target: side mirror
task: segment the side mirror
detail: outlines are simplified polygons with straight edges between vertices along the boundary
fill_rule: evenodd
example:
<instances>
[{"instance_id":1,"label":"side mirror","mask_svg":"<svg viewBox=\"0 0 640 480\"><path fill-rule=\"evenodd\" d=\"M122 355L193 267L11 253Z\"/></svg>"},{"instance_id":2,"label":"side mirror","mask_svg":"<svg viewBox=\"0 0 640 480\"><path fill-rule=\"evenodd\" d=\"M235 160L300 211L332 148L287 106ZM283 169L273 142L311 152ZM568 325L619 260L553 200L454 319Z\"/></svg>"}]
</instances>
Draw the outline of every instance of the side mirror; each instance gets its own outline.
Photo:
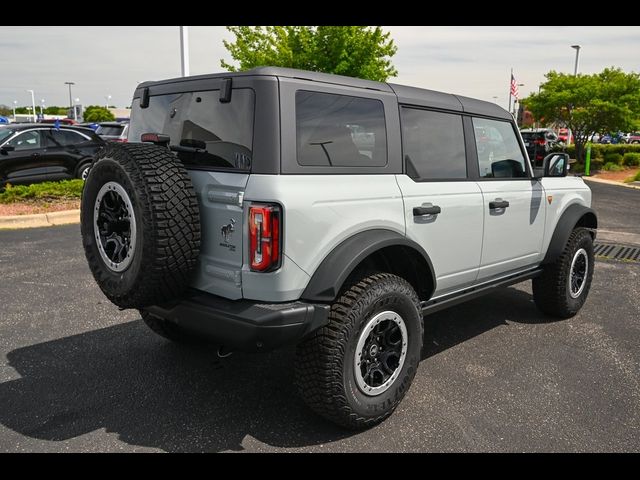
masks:
<instances>
[{"instance_id":1,"label":"side mirror","mask_svg":"<svg viewBox=\"0 0 640 480\"><path fill-rule=\"evenodd\" d=\"M546 156L543 161L542 176L547 177L566 177L569 169L569 155L565 153L553 153Z\"/></svg>"},{"instance_id":2,"label":"side mirror","mask_svg":"<svg viewBox=\"0 0 640 480\"><path fill-rule=\"evenodd\" d=\"M10 145L6 145L2 147L0 147L0 153L4 155L5 155L9 152L15 151L15 147Z\"/></svg>"}]
</instances>

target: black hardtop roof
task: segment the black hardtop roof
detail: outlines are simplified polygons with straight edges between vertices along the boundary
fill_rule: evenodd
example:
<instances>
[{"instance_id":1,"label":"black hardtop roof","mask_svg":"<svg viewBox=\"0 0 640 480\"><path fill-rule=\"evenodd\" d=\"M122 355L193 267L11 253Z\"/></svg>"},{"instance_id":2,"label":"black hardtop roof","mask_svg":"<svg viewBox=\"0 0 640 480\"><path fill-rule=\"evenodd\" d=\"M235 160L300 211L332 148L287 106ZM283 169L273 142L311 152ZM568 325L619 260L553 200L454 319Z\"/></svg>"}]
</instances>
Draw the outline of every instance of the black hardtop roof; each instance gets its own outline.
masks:
<instances>
[{"instance_id":1,"label":"black hardtop roof","mask_svg":"<svg viewBox=\"0 0 640 480\"><path fill-rule=\"evenodd\" d=\"M268 76L298 79L365 89L387 92L396 94L400 103L457 111L507 119L511 120L512 116L505 110L494 103L452 94L414 87L400 85L374 81L345 76L287 68L265 66L239 72L226 72L186 77L181 77L158 81L144 82L138 85L134 96L139 98L141 90L147 87L193 81L250 76Z\"/></svg>"}]
</instances>

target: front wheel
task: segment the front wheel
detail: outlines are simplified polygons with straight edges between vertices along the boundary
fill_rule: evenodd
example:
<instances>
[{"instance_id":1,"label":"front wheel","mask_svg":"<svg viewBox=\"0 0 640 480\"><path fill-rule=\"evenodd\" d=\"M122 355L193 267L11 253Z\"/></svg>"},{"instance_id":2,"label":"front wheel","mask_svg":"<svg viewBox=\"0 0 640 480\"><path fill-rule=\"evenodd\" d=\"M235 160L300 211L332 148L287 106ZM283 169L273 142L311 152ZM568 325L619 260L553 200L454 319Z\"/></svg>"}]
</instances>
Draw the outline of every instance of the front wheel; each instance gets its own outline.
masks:
<instances>
[{"instance_id":1,"label":"front wheel","mask_svg":"<svg viewBox=\"0 0 640 480\"><path fill-rule=\"evenodd\" d=\"M591 284L594 268L594 262L593 239L590 232L584 228L577 228L571 234L563 251L558 259L553 263L546 266L541 276L534 279L532 285L535 304L545 314L562 319L573 317L580 310L587 298Z\"/></svg>"},{"instance_id":2,"label":"front wheel","mask_svg":"<svg viewBox=\"0 0 640 480\"><path fill-rule=\"evenodd\" d=\"M383 273L368 276L348 288L332 306L330 314L330 323L298 346L296 364L296 383L299 393L308 406L322 416L342 426L358 429L372 426L382 421L392 413L407 392L416 373L420 357L423 338L423 323L417 295L409 283L403 279L391 274Z\"/></svg>"}]
</instances>

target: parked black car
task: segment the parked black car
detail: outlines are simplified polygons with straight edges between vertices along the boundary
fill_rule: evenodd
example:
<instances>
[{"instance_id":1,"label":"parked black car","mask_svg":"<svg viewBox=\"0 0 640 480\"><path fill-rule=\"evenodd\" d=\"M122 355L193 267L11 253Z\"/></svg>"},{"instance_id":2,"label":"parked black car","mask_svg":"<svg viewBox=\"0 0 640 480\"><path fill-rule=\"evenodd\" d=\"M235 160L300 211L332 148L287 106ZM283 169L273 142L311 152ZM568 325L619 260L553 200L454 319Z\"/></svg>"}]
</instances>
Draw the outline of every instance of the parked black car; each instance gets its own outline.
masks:
<instances>
[{"instance_id":1,"label":"parked black car","mask_svg":"<svg viewBox=\"0 0 640 480\"><path fill-rule=\"evenodd\" d=\"M53 126L38 124L14 124L0 127L0 186L7 183L16 184L35 183L40 181L79 178L86 179L93 157L106 143L90 129L64 126L57 129Z\"/></svg>"},{"instance_id":2,"label":"parked black car","mask_svg":"<svg viewBox=\"0 0 640 480\"><path fill-rule=\"evenodd\" d=\"M558 143L558 136L552 129L529 129L520 131L530 160L535 167L542 166L543 160L551 151L552 147Z\"/></svg>"}]
</instances>

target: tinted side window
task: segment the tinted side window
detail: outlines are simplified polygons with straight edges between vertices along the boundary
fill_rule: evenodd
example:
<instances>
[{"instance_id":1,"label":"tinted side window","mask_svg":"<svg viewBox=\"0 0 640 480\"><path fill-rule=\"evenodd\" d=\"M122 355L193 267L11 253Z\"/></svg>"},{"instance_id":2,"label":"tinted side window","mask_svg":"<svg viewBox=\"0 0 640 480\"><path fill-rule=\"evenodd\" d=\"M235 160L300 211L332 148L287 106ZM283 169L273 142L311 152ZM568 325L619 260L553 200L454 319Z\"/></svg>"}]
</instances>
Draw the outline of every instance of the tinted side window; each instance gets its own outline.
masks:
<instances>
[{"instance_id":1,"label":"tinted side window","mask_svg":"<svg viewBox=\"0 0 640 480\"><path fill-rule=\"evenodd\" d=\"M85 137L75 132L66 130L50 130L45 133L47 140L47 146L52 147L60 146L77 145L88 141Z\"/></svg>"},{"instance_id":2,"label":"tinted side window","mask_svg":"<svg viewBox=\"0 0 640 480\"><path fill-rule=\"evenodd\" d=\"M359 167L384 166L387 164L387 146L384 109L381 101L373 99L307 91L297 91L296 96L296 124L297 160L299 165L308 166L336 166Z\"/></svg>"},{"instance_id":3,"label":"tinted side window","mask_svg":"<svg viewBox=\"0 0 640 480\"><path fill-rule=\"evenodd\" d=\"M401 115L403 149L407 172L410 177L418 180L439 179L462 179L467 178L466 157L462 119L461 115L422 110L411 108L402 108Z\"/></svg>"},{"instance_id":4,"label":"tinted side window","mask_svg":"<svg viewBox=\"0 0 640 480\"><path fill-rule=\"evenodd\" d=\"M14 147L16 151L28 150L41 148L41 139L39 131L28 131L23 133L22 133L15 137L10 141L6 144Z\"/></svg>"},{"instance_id":5,"label":"tinted side window","mask_svg":"<svg viewBox=\"0 0 640 480\"><path fill-rule=\"evenodd\" d=\"M478 118L473 118L474 131L477 150L480 178L519 178L528 177L525 161L512 124L508 122Z\"/></svg>"}]
</instances>

